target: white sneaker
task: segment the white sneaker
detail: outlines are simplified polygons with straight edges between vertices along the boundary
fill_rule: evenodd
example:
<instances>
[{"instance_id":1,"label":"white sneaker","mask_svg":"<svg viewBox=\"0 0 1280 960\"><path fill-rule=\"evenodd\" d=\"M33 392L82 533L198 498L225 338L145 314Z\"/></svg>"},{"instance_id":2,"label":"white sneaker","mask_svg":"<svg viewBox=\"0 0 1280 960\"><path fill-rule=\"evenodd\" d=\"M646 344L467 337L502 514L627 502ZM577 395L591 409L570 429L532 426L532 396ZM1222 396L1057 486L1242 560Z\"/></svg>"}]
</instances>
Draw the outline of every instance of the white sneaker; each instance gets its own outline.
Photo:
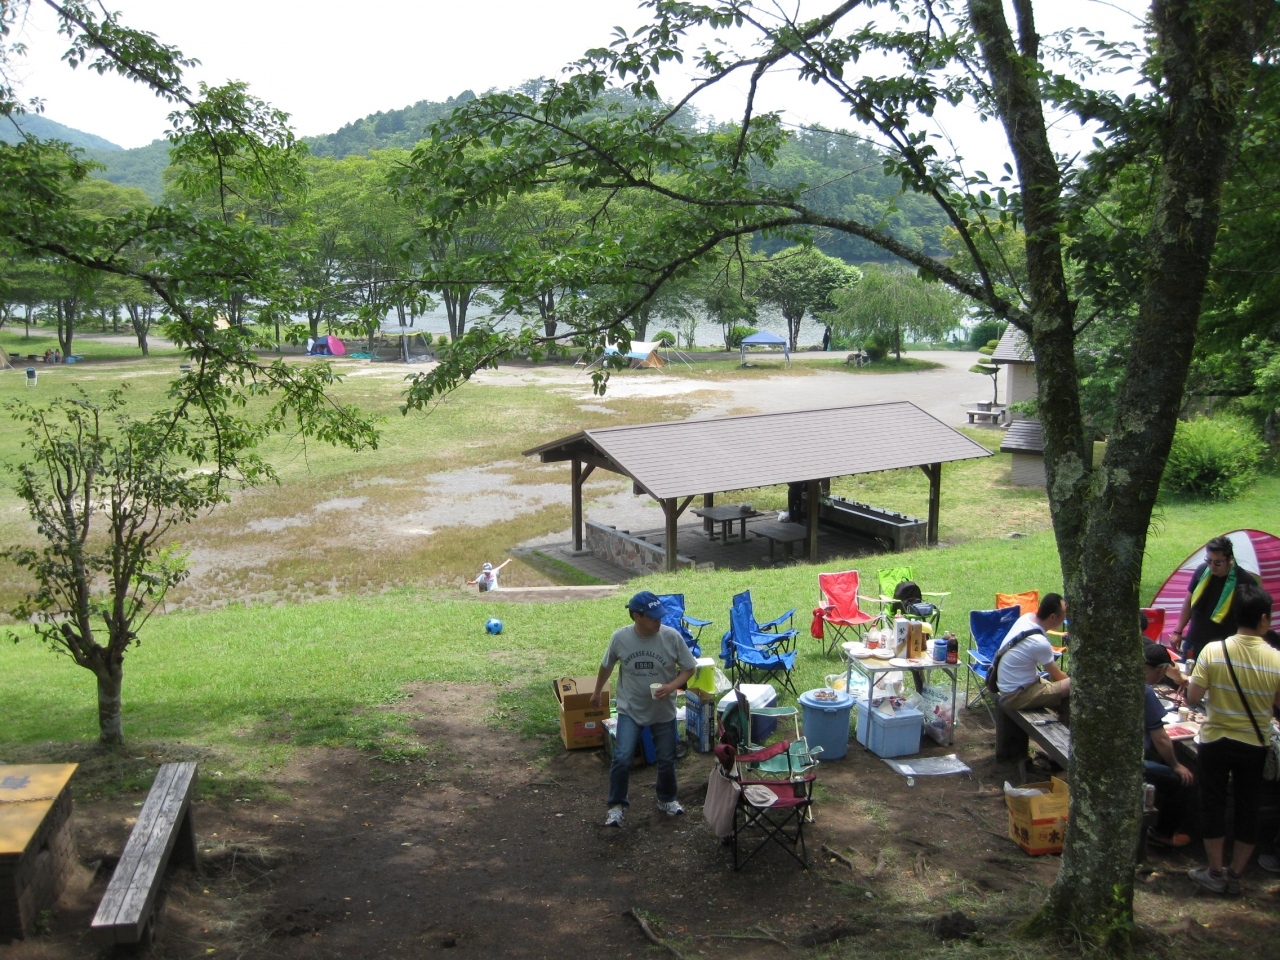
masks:
<instances>
[{"instance_id":1,"label":"white sneaker","mask_svg":"<svg viewBox=\"0 0 1280 960\"><path fill-rule=\"evenodd\" d=\"M684 809L676 799L668 802L659 802L658 805L660 811L670 816L680 815L684 813Z\"/></svg>"},{"instance_id":2,"label":"white sneaker","mask_svg":"<svg viewBox=\"0 0 1280 960\"><path fill-rule=\"evenodd\" d=\"M604 826L609 827L622 827L625 814L625 808L619 804L609 808Z\"/></svg>"}]
</instances>

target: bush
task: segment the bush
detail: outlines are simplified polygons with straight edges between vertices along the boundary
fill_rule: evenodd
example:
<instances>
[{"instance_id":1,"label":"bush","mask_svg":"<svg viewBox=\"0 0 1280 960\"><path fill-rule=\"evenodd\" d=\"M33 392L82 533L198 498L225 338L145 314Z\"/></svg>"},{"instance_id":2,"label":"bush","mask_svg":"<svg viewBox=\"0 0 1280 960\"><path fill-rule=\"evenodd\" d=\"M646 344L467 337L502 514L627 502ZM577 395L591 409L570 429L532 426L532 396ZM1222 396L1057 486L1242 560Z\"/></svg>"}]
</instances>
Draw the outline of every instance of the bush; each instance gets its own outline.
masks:
<instances>
[{"instance_id":1,"label":"bush","mask_svg":"<svg viewBox=\"0 0 1280 960\"><path fill-rule=\"evenodd\" d=\"M873 336L867 339L862 346L863 350L869 361L876 362L884 360L890 350L882 338Z\"/></svg>"},{"instance_id":2,"label":"bush","mask_svg":"<svg viewBox=\"0 0 1280 960\"><path fill-rule=\"evenodd\" d=\"M447 335L441 334L436 341L437 345L441 347L446 347L449 343L449 339Z\"/></svg>"},{"instance_id":3,"label":"bush","mask_svg":"<svg viewBox=\"0 0 1280 960\"><path fill-rule=\"evenodd\" d=\"M666 347L674 347L677 343L677 339L675 334L668 330L661 330L654 335L654 341L660 343Z\"/></svg>"},{"instance_id":4,"label":"bush","mask_svg":"<svg viewBox=\"0 0 1280 960\"><path fill-rule=\"evenodd\" d=\"M984 320L977 324L970 330L968 341L971 348L978 349L992 340L998 340L1002 335L1007 325L1003 322L994 320Z\"/></svg>"},{"instance_id":5,"label":"bush","mask_svg":"<svg viewBox=\"0 0 1280 960\"><path fill-rule=\"evenodd\" d=\"M756 328L740 325L735 325L730 330L726 338L726 343L729 349L738 349L741 345L743 339L754 334L760 332Z\"/></svg>"},{"instance_id":6,"label":"bush","mask_svg":"<svg viewBox=\"0 0 1280 960\"><path fill-rule=\"evenodd\" d=\"M1251 422L1235 415L1223 414L1211 419L1203 416L1178 423L1162 481L1167 490L1193 497L1220 500L1234 499L1254 481L1265 449Z\"/></svg>"}]
</instances>

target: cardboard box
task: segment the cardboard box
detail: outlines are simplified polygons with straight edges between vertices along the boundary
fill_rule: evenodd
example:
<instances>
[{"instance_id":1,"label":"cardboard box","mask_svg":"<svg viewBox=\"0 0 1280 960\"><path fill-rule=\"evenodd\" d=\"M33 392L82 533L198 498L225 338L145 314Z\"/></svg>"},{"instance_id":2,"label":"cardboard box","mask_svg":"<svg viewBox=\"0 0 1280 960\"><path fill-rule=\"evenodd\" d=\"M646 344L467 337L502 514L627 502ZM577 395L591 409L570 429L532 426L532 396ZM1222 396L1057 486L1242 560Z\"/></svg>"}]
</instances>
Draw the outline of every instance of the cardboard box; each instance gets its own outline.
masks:
<instances>
[{"instance_id":1,"label":"cardboard box","mask_svg":"<svg viewBox=\"0 0 1280 960\"><path fill-rule=\"evenodd\" d=\"M709 753L716 745L716 732L717 728L715 702L714 698L701 696L701 692L690 688L686 693L685 709L686 733L692 747L698 753Z\"/></svg>"},{"instance_id":2,"label":"cardboard box","mask_svg":"<svg viewBox=\"0 0 1280 960\"><path fill-rule=\"evenodd\" d=\"M1025 784L1025 788L1038 788L1049 791L1036 796L1022 797L1005 794L1009 814L1009 837L1032 856L1062 852L1069 815L1069 785L1057 777L1048 782Z\"/></svg>"},{"instance_id":3,"label":"cardboard box","mask_svg":"<svg viewBox=\"0 0 1280 960\"><path fill-rule=\"evenodd\" d=\"M560 733L566 749L578 749L598 747L605 745L605 731L603 721L610 716L609 702L610 691L607 685L602 690L602 705L598 710L590 706L596 680L595 676L574 678L568 677L555 680L553 684L559 708Z\"/></svg>"}]
</instances>

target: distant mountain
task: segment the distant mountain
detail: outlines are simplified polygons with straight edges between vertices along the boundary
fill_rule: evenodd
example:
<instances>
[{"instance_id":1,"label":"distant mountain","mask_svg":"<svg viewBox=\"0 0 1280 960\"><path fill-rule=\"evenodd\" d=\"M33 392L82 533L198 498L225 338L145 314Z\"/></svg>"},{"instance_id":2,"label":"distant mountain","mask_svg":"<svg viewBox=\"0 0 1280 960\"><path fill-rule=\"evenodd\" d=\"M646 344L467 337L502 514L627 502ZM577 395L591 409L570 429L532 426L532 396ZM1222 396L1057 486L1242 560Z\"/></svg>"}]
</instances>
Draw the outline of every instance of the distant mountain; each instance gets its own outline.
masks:
<instances>
[{"instance_id":1,"label":"distant mountain","mask_svg":"<svg viewBox=\"0 0 1280 960\"><path fill-rule=\"evenodd\" d=\"M475 98L475 94L468 90L443 102L423 100L405 108L374 113L346 125L334 133L304 138L313 155L338 159L355 154L362 155L374 150L396 147L409 149L425 136L427 126L450 113L456 107Z\"/></svg>"},{"instance_id":2,"label":"distant mountain","mask_svg":"<svg viewBox=\"0 0 1280 960\"><path fill-rule=\"evenodd\" d=\"M163 173L168 165L170 144L167 140L157 139L145 147L113 151L88 149L84 152L87 157L102 164L106 169L94 172L95 176L122 186L139 188L154 201L160 201L164 195Z\"/></svg>"},{"instance_id":3,"label":"distant mountain","mask_svg":"<svg viewBox=\"0 0 1280 960\"><path fill-rule=\"evenodd\" d=\"M57 139L85 149L106 152L123 152L124 148L104 138L69 127L39 114L23 114L6 119L0 118L0 142L12 143L22 138L20 130L42 139Z\"/></svg>"}]
</instances>

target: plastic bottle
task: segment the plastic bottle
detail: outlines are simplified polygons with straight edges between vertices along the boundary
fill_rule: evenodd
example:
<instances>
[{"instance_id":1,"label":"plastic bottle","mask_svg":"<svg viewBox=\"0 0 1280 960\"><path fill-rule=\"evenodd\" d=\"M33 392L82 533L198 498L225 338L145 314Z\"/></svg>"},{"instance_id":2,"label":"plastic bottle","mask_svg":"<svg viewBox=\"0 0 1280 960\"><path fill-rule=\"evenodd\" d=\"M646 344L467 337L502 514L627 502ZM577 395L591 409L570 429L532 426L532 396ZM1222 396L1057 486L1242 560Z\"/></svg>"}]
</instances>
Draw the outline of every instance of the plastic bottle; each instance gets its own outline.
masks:
<instances>
[{"instance_id":1,"label":"plastic bottle","mask_svg":"<svg viewBox=\"0 0 1280 960\"><path fill-rule=\"evenodd\" d=\"M946 662L949 664L958 664L959 660L959 648L958 639L953 632L948 634L947 639L947 649Z\"/></svg>"}]
</instances>

